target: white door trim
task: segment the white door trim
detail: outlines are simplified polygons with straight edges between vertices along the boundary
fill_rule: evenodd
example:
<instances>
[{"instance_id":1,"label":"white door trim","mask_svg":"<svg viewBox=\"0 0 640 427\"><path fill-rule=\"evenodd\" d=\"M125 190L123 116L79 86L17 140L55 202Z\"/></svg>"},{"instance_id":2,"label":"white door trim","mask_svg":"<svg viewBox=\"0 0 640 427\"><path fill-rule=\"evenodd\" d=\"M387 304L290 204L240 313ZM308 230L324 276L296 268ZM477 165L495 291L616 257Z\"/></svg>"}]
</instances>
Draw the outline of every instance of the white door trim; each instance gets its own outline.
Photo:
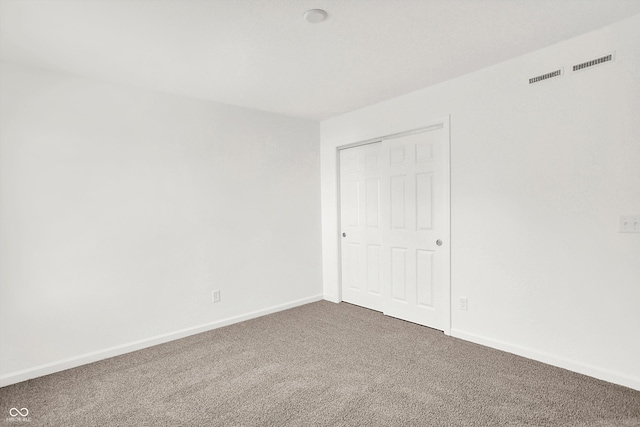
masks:
<instances>
[{"instance_id":1,"label":"white door trim","mask_svg":"<svg viewBox=\"0 0 640 427\"><path fill-rule=\"evenodd\" d=\"M338 237L337 242L338 289L337 296L338 301L342 303L342 254L340 234L341 226L340 174L340 151L346 149L379 142L386 139L391 139L441 128L445 131L445 142L446 146L444 150L445 156L445 191L447 202L445 205L445 219L448 235L444 236L448 242L448 250L446 254L449 266L446 270L446 278L444 282L444 290L445 300L443 306L443 331L445 335L451 335L451 179L450 181L451 168L450 149L451 145L450 122L450 116L448 115L437 120L431 120L424 126L401 132L337 146L335 151L336 169L336 190L335 194L336 202L336 209L335 213L337 220L337 226L336 232Z\"/></svg>"}]
</instances>

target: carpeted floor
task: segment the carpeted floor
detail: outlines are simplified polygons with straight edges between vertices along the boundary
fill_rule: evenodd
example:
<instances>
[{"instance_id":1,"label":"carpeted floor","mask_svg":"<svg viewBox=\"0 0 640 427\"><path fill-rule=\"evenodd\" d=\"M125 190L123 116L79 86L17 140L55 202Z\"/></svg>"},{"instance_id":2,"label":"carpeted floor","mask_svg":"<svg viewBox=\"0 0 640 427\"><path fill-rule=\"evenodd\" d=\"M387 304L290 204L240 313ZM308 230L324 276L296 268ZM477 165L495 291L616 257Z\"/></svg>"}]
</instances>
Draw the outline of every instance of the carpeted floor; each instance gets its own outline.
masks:
<instances>
[{"instance_id":1,"label":"carpeted floor","mask_svg":"<svg viewBox=\"0 0 640 427\"><path fill-rule=\"evenodd\" d=\"M9 418L10 407L29 409L30 426L420 426L640 426L640 392L443 335L439 332L348 304L322 301L300 307L0 389L0 424L15 425Z\"/></svg>"}]
</instances>

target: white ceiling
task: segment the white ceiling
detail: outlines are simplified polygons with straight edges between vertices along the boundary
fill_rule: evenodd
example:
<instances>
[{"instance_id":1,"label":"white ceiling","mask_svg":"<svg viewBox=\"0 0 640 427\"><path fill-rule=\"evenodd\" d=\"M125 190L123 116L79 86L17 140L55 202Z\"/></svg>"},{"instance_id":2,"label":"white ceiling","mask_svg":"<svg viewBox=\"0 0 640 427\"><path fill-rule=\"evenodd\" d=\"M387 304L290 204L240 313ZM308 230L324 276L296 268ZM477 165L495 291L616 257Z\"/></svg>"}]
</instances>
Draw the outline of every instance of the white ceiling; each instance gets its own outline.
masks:
<instances>
[{"instance_id":1,"label":"white ceiling","mask_svg":"<svg viewBox=\"0 0 640 427\"><path fill-rule=\"evenodd\" d=\"M640 0L0 0L0 59L67 71L75 74L267 111L320 120L413 91L538 49L640 13ZM329 14L328 20L319 24L308 24L302 15L309 8L324 8Z\"/></svg>"}]
</instances>

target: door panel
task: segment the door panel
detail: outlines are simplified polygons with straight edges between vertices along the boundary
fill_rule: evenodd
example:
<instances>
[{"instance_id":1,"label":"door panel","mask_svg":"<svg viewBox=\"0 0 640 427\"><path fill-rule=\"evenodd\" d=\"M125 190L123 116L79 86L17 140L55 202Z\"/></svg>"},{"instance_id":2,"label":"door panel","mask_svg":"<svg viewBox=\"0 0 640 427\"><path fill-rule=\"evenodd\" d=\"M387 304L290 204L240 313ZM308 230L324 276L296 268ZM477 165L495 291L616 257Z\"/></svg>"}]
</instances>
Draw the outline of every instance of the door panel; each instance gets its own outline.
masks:
<instances>
[{"instance_id":1,"label":"door panel","mask_svg":"<svg viewBox=\"0 0 640 427\"><path fill-rule=\"evenodd\" d=\"M380 296L382 292L381 285L381 266L380 245L371 245L367 245L367 272L366 283L368 292Z\"/></svg>"},{"instance_id":2,"label":"door panel","mask_svg":"<svg viewBox=\"0 0 640 427\"><path fill-rule=\"evenodd\" d=\"M388 159L388 167L382 171L382 204L383 244L390 246L391 278L390 289L385 293L392 297L384 299L384 313L396 317L438 329L444 329L445 303L446 273L449 269L447 256L448 246L437 246L436 240L448 241L448 222L444 218L448 214L447 199L444 158L444 133L441 127L430 131L383 140L381 150L381 158L383 162ZM390 208L385 210L385 182L388 182ZM403 279L403 298L399 298L400 285L395 281ZM403 248L403 262L397 261L399 248ZM403 265L405 273L396 272ZM396 153L404 153L402 161ZM388 211L388 219L384 216Z\"/></svg>"},{"instance_id":3,"label":"door panel","mask_svg":"<svg viewBox=\"0 0 640 427\"><path fill-rule=\"evenodd\" d=\"M390 178L390 193L391 215L391 227L394 229L405 229L405 221L406 217L405 212L405 176L394 176Z\"/></svg>"},{"instance_id":4,"label":"door panel","mask_svg":"<svg viewBox=\"0 0 640 427\"><path fill-rule=\"evenodd\" d=\"M416 175L416 204L417 226L418 230L428 230L432 228L433 195L432 188L432 174L421 173Z\"/></svg>"},{"instance_id":5,"label":"door panel","mask_svg":"<svg viewBox=\"0 0 640 427\"><path fill-rule=\"evenodd\" d=\"M367 211L366 213L367 227L374 228L379 228L380 203L379 197L380 187L380 178L375 178L366 180L366 207Z\"/></svg>"},{"instance_id":6,"label":"door panel","mask_svg":"<svg viewBox=\"0 0 640 427\"><path fill-rule=\"evenodd\" d=\"M359 252L360 252L358 244L351 243L347 243L344 253L345 257L344 259L345 273L343 277L343 284L347 286L348 289L359 290L360 288L359 271L360 259Z\"/></svg>"},{"instance_id":7,"label":"door panel","mask_svg":"<svg viewBox=\"0 0 640 427\"><path fill-rule=\"evenodd\" d=\"M341 237L342 289L342 300L376 310L382 311L382 262L381 250L382 244L381 223L379 153L380 144L376 143L348 149L340 151L341 232L347 236Z\"/></svg>"},{"instance_id":8,"label":"door panel","mask_svg":"<svg viewBox=\"0 0 640 427\"><path fill-rule=\"evenodd\" d=\"M433 307L433 272L434 252L432 251L418 249L416 252L417 274L416 283L417 291L417 304L426 307Z\"/></svg>"},{"instance_id":9,"label":"door panel","mask_svg":"<svg viewBox=\"0 0 640 427\"><path fill-rule=\"evenodd\" d=\"M407 274L406 267L406 248L398 247L391 247L391 299L400 302L406 302L406 291L407 285L406 278Z\"/></svg>"}]
</instances>

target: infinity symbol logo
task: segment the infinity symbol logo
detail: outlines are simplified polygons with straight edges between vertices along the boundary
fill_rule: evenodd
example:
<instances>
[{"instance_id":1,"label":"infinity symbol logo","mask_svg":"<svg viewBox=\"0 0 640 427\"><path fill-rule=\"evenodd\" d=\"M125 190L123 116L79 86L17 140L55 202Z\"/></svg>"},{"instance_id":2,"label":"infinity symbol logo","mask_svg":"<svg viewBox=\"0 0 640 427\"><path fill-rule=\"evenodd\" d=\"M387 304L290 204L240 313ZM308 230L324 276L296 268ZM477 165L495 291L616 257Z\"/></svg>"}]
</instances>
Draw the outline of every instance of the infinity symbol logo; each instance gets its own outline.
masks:
<instances>
[{"instance_id":1,"label":"infinity symbol logo","mask_svg":"<svg viewBox=\"0 0 640 427\"><path fill-rule=\"evenodd\" d=\"M16 408L11 408L9 412L10 416L15 417L19 416L24 417L28 416L29 411L28 410L27 408L18 409Z\"/></svg>"}]
</instances>

